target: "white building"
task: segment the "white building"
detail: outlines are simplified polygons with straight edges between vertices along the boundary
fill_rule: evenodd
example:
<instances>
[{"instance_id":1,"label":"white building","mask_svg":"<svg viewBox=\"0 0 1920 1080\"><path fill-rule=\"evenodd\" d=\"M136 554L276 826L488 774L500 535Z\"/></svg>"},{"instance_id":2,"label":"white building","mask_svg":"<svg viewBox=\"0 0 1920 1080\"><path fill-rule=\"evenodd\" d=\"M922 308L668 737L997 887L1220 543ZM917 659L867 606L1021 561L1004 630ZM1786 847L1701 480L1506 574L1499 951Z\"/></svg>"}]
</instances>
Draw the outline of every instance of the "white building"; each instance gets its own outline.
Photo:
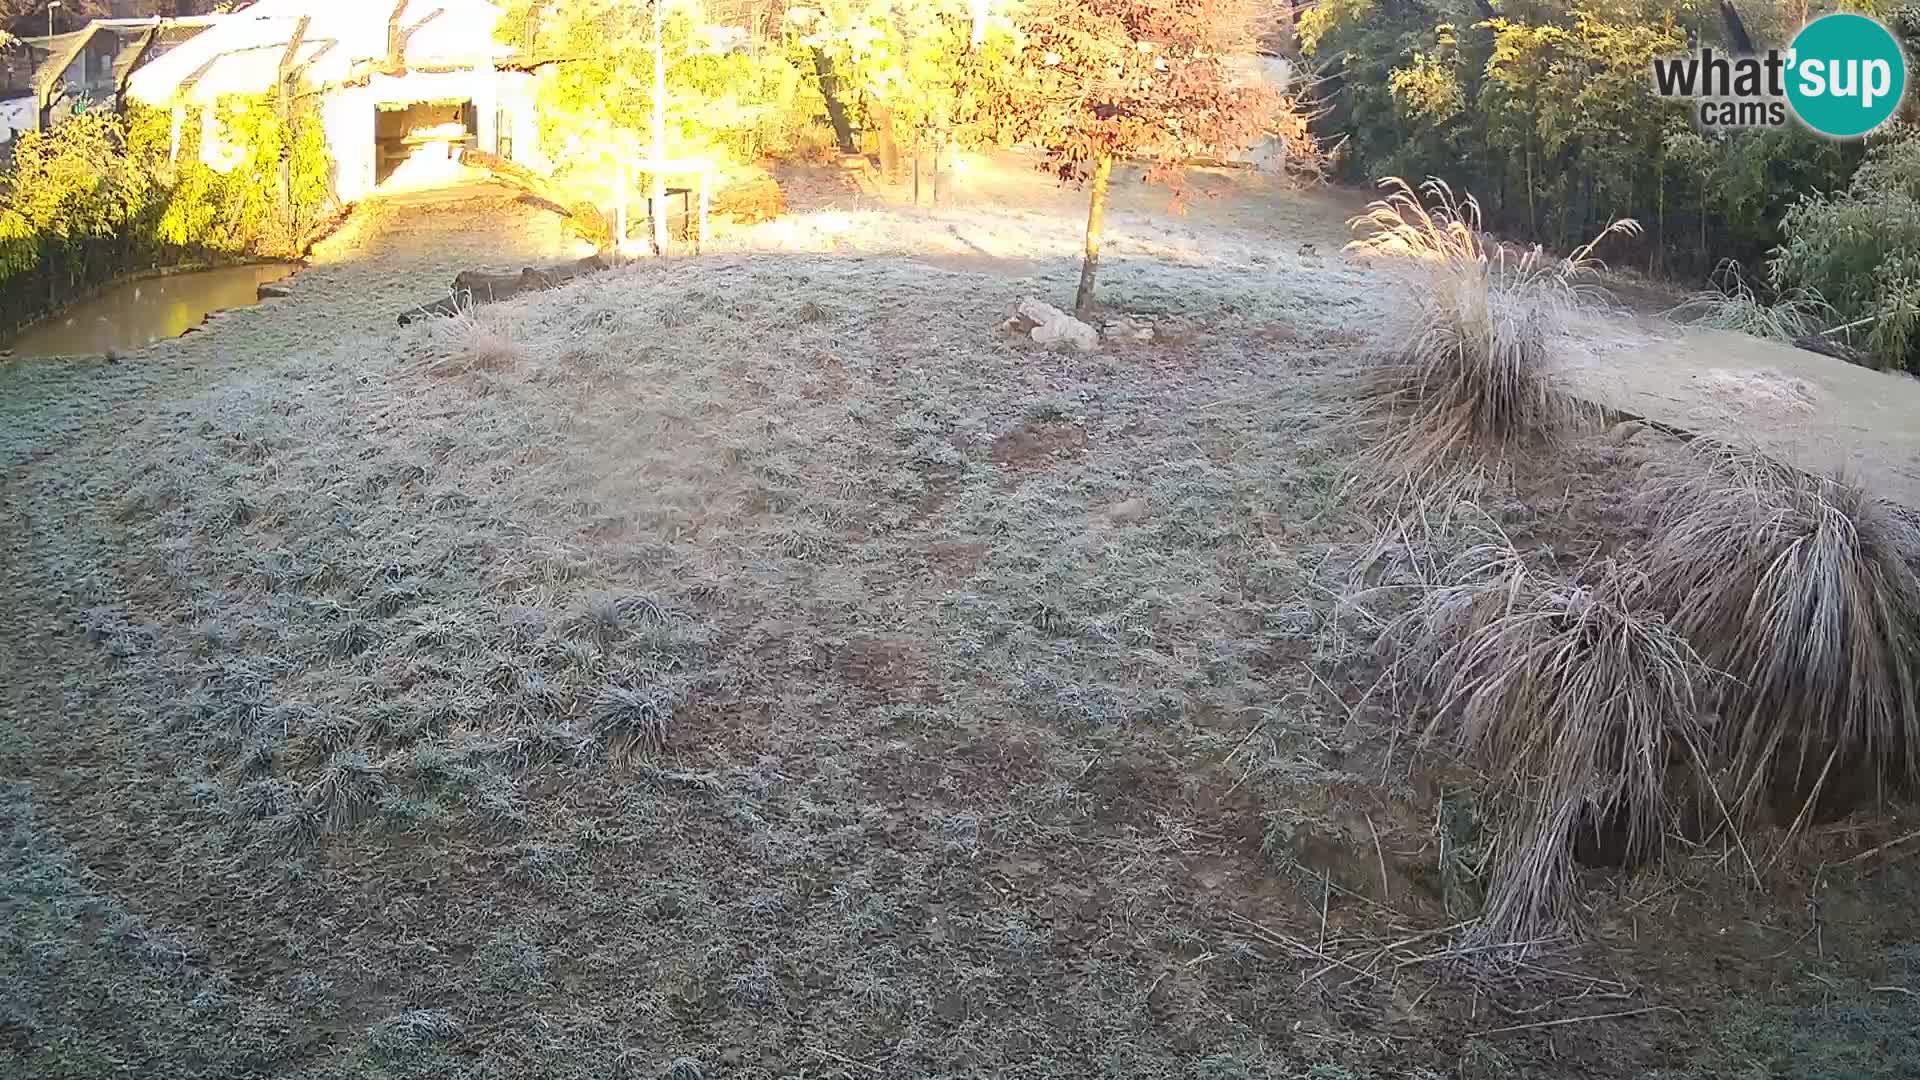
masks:
<instances>
[{"instance_id":1,"label":"white building","mask_svg":"<svg viewBox=\"0 0 1920 1080\"><path fill-rule=\"evenodd\" d=\"M130 99L185 115L186 106L204 106L232 94L274 94L283 84L298 98L317 96L329 152L335 164L334 192L343 202L361 199L397 171L424 172L451 168L450 159L461 146L524 161L536 154L532 75L513 67L509 49L493 37L500 10L484 0L261 0L239 13L222 17L204 32L132 72L126 91ZM209 110L204 110L201 148L203 159L218 169L230 164Z\"/></svg>"}]
</instances>

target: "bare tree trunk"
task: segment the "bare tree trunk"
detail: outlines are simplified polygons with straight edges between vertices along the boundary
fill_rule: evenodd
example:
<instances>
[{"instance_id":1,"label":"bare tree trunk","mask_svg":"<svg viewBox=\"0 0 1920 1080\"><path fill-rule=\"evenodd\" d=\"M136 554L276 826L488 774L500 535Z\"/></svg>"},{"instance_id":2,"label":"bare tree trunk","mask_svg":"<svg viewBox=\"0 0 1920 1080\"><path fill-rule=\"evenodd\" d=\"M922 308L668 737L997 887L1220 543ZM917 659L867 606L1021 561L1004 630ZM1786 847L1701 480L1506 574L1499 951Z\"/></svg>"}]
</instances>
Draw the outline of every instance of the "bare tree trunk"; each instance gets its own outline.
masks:
<instances>
[{"instance_id":1,"label":"bare tree trunk","mask_svg":"<svg viewBox=\"0 0 1920 1080\"><path fill-rule=\"evenodd\" d=\"M1092 314L1094 290L1101 243L1101 234L1112 167L1112 157L1103 155L1097 161L1092 179L1083 264L1075 304L1075 315L1084 321Z\"/></svg>"},{"instance_id":2,"label":"bare tree trunk","mask_svg":"<svg viewBox=\"0 0 1920 1080\"><path fill-rule=\"evenodd\" d=\"M935 129L932 150L932 170L931 185L932 205L937 209L947 209L953 205L952 178L952 143L948 131L942 126Z\"/></svg>"},{"instance_id":3,"label":"bare tree trunk","mask_svg":"<svg viewBox=\"0 0 1920 1080\"><path fill-rule=\"evenodd\" d=\"M849 155L857 152L846 111L838 95L838 78L833 74L830 60L821 48L815 46L813 53L815 68L832 127L841 153Z\"/></svg>"},{"instance_id":4,"label":"bare tree trunk","mask_svg":"<svg viewBox=\"0 0 1920 1080\"><path fill-rule=\"evenodd\" d=\"M882 175L891 180L899 176L901 164L899 148L895 135L892 109L888 105L876 103L869 108L874 125Z\"/></svg>"}]
</instances>

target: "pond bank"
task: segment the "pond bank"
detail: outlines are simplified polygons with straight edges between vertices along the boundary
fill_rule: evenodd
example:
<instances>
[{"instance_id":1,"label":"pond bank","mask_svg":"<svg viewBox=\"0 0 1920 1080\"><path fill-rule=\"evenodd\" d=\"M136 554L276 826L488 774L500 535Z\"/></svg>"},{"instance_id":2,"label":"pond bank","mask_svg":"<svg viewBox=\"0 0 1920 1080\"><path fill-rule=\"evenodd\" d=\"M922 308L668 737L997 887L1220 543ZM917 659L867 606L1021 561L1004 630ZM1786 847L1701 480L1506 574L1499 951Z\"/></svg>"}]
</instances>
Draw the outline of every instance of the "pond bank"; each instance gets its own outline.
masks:
<instances>
[{"instance_id":1,"label":"pond bank","mask_svg":"<svg viewBox=\"0 0 1920 1080\"><path fill-rule=\"evenodd\" d=\"M259 286L287 279L301 267L293 262L257 262L229 266L173 268L126 277L0 340L0 355L17 358L89 355L133 351L165 339L178 337L197 327L212 313L259 303Z\"/></svg>"}]
</instances>

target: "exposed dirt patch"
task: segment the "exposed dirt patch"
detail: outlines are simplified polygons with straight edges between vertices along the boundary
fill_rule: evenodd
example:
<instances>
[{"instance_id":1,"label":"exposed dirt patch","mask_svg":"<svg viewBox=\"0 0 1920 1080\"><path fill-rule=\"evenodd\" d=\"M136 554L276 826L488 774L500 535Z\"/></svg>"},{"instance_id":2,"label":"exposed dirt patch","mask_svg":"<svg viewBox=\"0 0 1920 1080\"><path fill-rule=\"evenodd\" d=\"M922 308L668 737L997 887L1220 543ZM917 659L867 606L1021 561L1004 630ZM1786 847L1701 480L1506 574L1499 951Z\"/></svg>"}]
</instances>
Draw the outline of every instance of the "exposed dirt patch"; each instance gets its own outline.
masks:
<instances>
[{"instance_id":1,"label":"exposed dirt patch","mask_svg":"<svg viewBox=\"0 0 1920 1080\"><path fill-rule=\"evenodd\" d=\"M965 578L975 572L990 549L988 545L979 542L957 541L934 541L927 546L927 557L936 573L949 578Z\"/></svg>"},{"instance_id":2,"label":"exposed dirt patch","mask_svg":"<svg viewBox=\"0 0 1920 1080\"><path fill-rule=\"evenodd\" d=\"M924 701L938 698L937 680L920 648L915 642L896 639L858 639L848 643L838 656L838 669L843 680L885 701Z\"/></svg>"},{"instance_id":3,"label":"exposed dirt patch","mask_svg":"<svg viewBox=\"0 0 1920 1080\"><path fill-rule=\"evenodd\" d=\"M1079 425L1050 421L1028 421L1015 430L1003 433L993 440L989 454L991 460L1004 469L1015 472L1047 468L1064 459L1084 454L1088 445L1087 433Z\"/></svg>"}]
</instances>

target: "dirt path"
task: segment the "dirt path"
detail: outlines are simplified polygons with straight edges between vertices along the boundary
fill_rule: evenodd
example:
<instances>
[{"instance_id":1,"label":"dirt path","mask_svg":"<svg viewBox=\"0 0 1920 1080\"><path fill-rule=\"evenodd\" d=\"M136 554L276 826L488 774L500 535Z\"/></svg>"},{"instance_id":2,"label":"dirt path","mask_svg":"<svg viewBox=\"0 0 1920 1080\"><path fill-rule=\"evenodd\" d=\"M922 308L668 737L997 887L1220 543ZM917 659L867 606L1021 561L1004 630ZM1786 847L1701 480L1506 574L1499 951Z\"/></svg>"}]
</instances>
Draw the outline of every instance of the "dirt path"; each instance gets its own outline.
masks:
<instances>
[{"instance_id":1,"label":"dirt path","mask_svg":"<svg viewBox=\"0 0 1920 1080\"><path fill-rule=\"evenodd\" d=\"M1567 360L1578 384L1596 400L1700 434L1759 443L1776 456L1816 472L1836 471L1859 478L1882 496L1920 508L1920 381L1903 374L1874 371L1811 352L1734 333L1676 326L1669 321L1640 317L1624 324L1615 319L1587 319Z\"/></svg>"}]
</instances>

